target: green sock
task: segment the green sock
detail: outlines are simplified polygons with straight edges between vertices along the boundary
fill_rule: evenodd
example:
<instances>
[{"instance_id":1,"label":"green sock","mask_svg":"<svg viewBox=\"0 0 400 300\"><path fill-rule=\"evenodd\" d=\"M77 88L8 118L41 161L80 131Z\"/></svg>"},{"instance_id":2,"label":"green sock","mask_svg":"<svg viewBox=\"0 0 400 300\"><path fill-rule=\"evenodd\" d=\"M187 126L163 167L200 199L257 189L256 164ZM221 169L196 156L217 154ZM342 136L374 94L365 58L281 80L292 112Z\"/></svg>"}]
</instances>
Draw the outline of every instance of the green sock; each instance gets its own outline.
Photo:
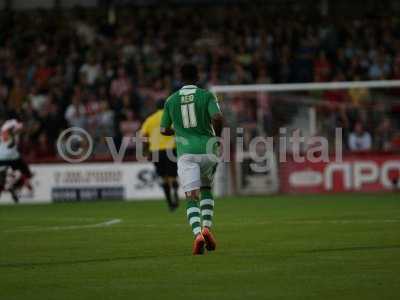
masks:
<instances>
[{"instance_id":1,"label":"green sock","mask_svg":"<svg viewBox=\"0 0 400 300\"><path fill-rule=\"evenodd\" d=\"M198 205L198 201L197 201L190 199L191 200L187 200L187 217L190 225L191 225L193 233L196 236L201 233L201 227L200 210Z\"/></svg>"},{"instance_id":2,"label":"green sock","mask_svg":"<svg viewBox=\"0 0 400 300\"><path fill-rule=\"evenodd\" d=\"M208 188L205 188L201 189L201 197L200 206L202 218L203 219L202 223L203 227L207 227L211 229L214 210L214 202L213 197L211 191L212 190Z\"/></svg>"}]
</instances>

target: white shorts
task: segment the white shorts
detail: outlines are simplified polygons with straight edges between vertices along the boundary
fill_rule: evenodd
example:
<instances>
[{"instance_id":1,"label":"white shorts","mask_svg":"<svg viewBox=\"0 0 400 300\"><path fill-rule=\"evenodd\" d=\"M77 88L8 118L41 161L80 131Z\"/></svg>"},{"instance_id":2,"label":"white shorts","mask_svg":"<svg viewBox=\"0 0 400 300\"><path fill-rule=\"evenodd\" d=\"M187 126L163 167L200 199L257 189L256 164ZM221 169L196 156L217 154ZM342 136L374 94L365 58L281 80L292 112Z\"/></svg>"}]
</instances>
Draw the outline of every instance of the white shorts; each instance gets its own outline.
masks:
<instances>
[{"instance_id":1,"label":"white shorts","mask_svg":"<svg viewBox=\"0 0 400 300\"><path fill-rule=\"evenodd\" d=\"M179 158L177 163L178 167L178 173L181 185L184 192L189 192L198 189L202 187L211 187L218 162L217 156L210 154L185 154L180 157Z\"/></svg>"},{"instance_id":2,"label":"white shorts","mask_svg":"<svg viewBox=\"0 0 400 300\"><path fill-rule=\"evenodd\" d=\"M8 147L8 146L6 143L0 142L0 160L15 160L21 157L18 150L16 146L12 147Z\"/></svg>"}]
</instances>

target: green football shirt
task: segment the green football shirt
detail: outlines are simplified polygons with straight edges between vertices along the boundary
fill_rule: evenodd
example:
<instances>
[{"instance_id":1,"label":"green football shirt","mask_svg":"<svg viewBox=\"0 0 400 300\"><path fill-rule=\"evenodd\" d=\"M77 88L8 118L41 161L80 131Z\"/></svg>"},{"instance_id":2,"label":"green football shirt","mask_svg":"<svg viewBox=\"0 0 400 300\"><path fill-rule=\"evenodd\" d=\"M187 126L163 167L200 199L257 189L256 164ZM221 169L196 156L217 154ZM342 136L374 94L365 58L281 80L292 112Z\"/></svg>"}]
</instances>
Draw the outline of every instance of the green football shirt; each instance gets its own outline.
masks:
<instances>
[{"instance_id":1,"label":"green football shirt","mask_svg":"<svg viewBox=\"0 0 400 300\"><path fill-rule=\"evenodd\" d=\"M161 128L168 128L173 126L176 134L176 143L178 156L185 154L201 154L214 153L216 141L214 131L211 123L211 119L215 114L220 113L220 109L216 97L209 91L197 87L193 85L187 85L182 88L170 96L165 103L161 124Z\"/></svg>"}]
</instances>

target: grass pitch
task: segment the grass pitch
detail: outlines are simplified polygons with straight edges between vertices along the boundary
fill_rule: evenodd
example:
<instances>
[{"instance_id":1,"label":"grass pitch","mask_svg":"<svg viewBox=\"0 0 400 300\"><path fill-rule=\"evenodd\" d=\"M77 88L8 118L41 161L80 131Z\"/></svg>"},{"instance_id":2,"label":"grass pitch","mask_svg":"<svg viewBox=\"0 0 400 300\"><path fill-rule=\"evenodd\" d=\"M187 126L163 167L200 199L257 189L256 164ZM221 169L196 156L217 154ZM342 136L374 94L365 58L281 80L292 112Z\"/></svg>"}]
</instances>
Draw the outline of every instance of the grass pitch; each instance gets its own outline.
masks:
<instances>
[{"instance_id":1,"label":"grass pitch","mask_svg":"<svg viewBox=\"0 0 400 300\"><path fill-rule=\"evenodd\" d=\"M164 202L105 202L43 205L0 206L0 300L29 299L90 299L270 299L400 299L400 194L345 194L328 196L278 196L216 199L215 232L218 243L217 251L201 257L191 257L192 234L185 218L184 204L176 213L169 213Z\"/></svg>"}]
</instances>

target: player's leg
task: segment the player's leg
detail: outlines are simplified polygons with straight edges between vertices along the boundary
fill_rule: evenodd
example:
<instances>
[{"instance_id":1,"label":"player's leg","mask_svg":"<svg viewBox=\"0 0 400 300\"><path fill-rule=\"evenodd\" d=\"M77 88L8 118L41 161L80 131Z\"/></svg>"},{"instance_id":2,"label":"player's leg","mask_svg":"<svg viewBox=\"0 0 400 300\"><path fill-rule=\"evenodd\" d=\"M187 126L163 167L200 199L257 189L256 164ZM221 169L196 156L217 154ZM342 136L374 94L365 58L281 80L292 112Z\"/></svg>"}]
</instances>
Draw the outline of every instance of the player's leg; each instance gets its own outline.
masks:
<instances>
[{"instance_id":1,"label":"player's leg","mask_svg":"<svg viewBox=\"0 0 400 300\"><path fill-rule=\"evenodd\" d=\"M2 193L5 189L6 183L7 170L7 167L5 167L1 166L0 169L0 197Z\"/></svg>"},{"instance_id":2,"label":"player's leg","mask_svg":"<svg viewBox=\"0 0 400 300\"><path fill-rule=\"evenodd\" d=\"M168 206L171 211L175 209L175 207L172 200L171 193L170 182L169 184L168 174L166 171L166 165L165 160L166 158L162 153L160 150L157 156L153 155L152 157L158 157L158 161L154 161L156 172L160 179L160 183L161 187L163 190Z\"/></svg>"},{"instance_id":3,"label":"player's leg","mask_svg":"<svg viewBox=\"0 0 400 300\"><path fill-rule=\"evenodd\" d=\"M170 192L171 202L172 207L173 205L173 209L176 209L179 205L179 197L178 193L179 185L177 181L177 177L171 176L170 172L169 175L166 179L165 179L168 184L168 188Z\"/></svg>"},{"instance_id":4,"label":"player's leg","mask_svg":"<svg viewBox=\"0 0 400 300\"><path fill-rule=\"evenodd\" d=\"M171 195L171 187L169 177L165 177L167 176L161 178L162 182L161 185L164 192L164 193L169 209L172 211L176 209L176 205L175 205Z\"/></svg>"},{"instance_id":5,"label":"player's leg","mask_svg":"<svg viewBox=\"0 0 400 300\"><path fill-rule=\"evenodd\" d=\"M217 163L214 157L212 158L204 156L202 160L201 167L201 182L202 180L201 197L200 206L202 218L202 224L203 228L202 233L206 241L206 246L207 250L211 251L215 250L216 246L216 240L211 232L211 228L213 224L214 208L214 200L212 192L212 187L213 181L217 166Z\"/></svg>"},{"instance_id":6,"label":"player's leg","mask_svg":"<svg viewBox=\"0 0 400 300\"><path fill-rule=\"evenodd\" d=\"M16 187L13 186L15 185L11 185L8 189L9 192L14 202L15 203L19 203L19 199L18 192Z\"/></svg>"},{"instance_id":7,"label":"player's leg","mask_svg":"<svg viewBox=\"0 0 400 300\"><path fill-rule=\"evenodd\" d=\"M170 157L168 151L170 151L170 149L165 151L160 152L160 159L163 159L164 163L163 164L163 172L164 170L166 177L167 175L167 180L172 200L171 201L174 209L176 209L179 205L179 198L178 193L179 185L177 179L178 175L177 170L177 164L173 158L177 158L175 152L173 157Z\"/></svg>"},{"instance_id":8,"label":"player's leg","mask_svg":"<svg viewBox=\"0 0 400 300\"><path fill-rule=\"evenodd\" d=\"M211 187L207 186L206 188L205 186L201 188L201 194L200 207L202 218L202 224L203 228L207 228L211 229L214 211L214 201L211 189Z\"/></svg>"},{"instance_id":9,"label":"player's leg","mask_svg":"<svg viewBox=\"0 0 400 300\"><path fill-rule=\"evenodd\" d=\"M185 193L186 198L187 208L186 212L188 221L192 229L195 238L193 246L193 255L203 254L204 250L205 241L201 233L202 230L201 225L201 217L199 205L201 180L200 177L200 169L199 165L195 162L192 155L184 155L178 159L178 172L182 187Z\"/></svg>"},{"instance_id":10,"label":"player's leg","mask_svg":"<svg viewBox=\"0 0 400 300\"><path fill-rule=\"evenodd\" d=\"M178 192L179 188L179 184L176 176L174 177L172 177L171 182L172 180L172 184L171 185L173 189L174 201L175 206L178 207L179 205L179 196Z\"/></svg>"},{"instance_id":11,"label":"player's leg","mask_svg":"<svg viewBox=\"0 0 400 300\"><path fill-rule=\"evenodd\" d=\"M214 201L212 193L210 187L201 187L201 194L200 207L202 218L202 227L203 225L202 234L205 239L207 250L212 251L216 249L216 241L211 231L212 224L214 212Z\"/></svg>"},{"instance_id":12,"label":"player's leg","mask_svg":"<svg viewBox=\"0 0 400 300\"><path fill-rule=\"evenodd\" d=\"M170 186L171 187L173 191L174 204L177 208L179 205L179 197L178 193L179 185L177 178L178 177L177 168L177 163L168 158L168 171ZM174 157L176 157L176 149L174 149Z\"/></svg>"},{"instance_id":13,"label":"player's leg","mask_svg":"<svg viewBox=\"0 0 400 300\"><path fill-rule=\"evenodd\" d=\"M193 243L193 247L192 251L193 255L200 255L204 253L205 240L202 234L201 223L200 210L198 205L199 201L200 189L196 189L185 193L187 202L187 217L188 221L191 226L195 239Z\"/></svg>"},{"instance_id":14,"label":"player's leg","mask_svg":"<svg viewBox=\"0 0 400 300\"><path fill-rule=\"evenodd\" d=\"M14 191L19 189L23 187L24 186L28 188L30 190L32 190L32 186L30 180L33 176L31 171L27 163L21 158L19 158L11 163L11 167L14 171L18 170L21 174L20 178L16 181L15 181L10 189Z\"/></svg>"}]
</instances>

